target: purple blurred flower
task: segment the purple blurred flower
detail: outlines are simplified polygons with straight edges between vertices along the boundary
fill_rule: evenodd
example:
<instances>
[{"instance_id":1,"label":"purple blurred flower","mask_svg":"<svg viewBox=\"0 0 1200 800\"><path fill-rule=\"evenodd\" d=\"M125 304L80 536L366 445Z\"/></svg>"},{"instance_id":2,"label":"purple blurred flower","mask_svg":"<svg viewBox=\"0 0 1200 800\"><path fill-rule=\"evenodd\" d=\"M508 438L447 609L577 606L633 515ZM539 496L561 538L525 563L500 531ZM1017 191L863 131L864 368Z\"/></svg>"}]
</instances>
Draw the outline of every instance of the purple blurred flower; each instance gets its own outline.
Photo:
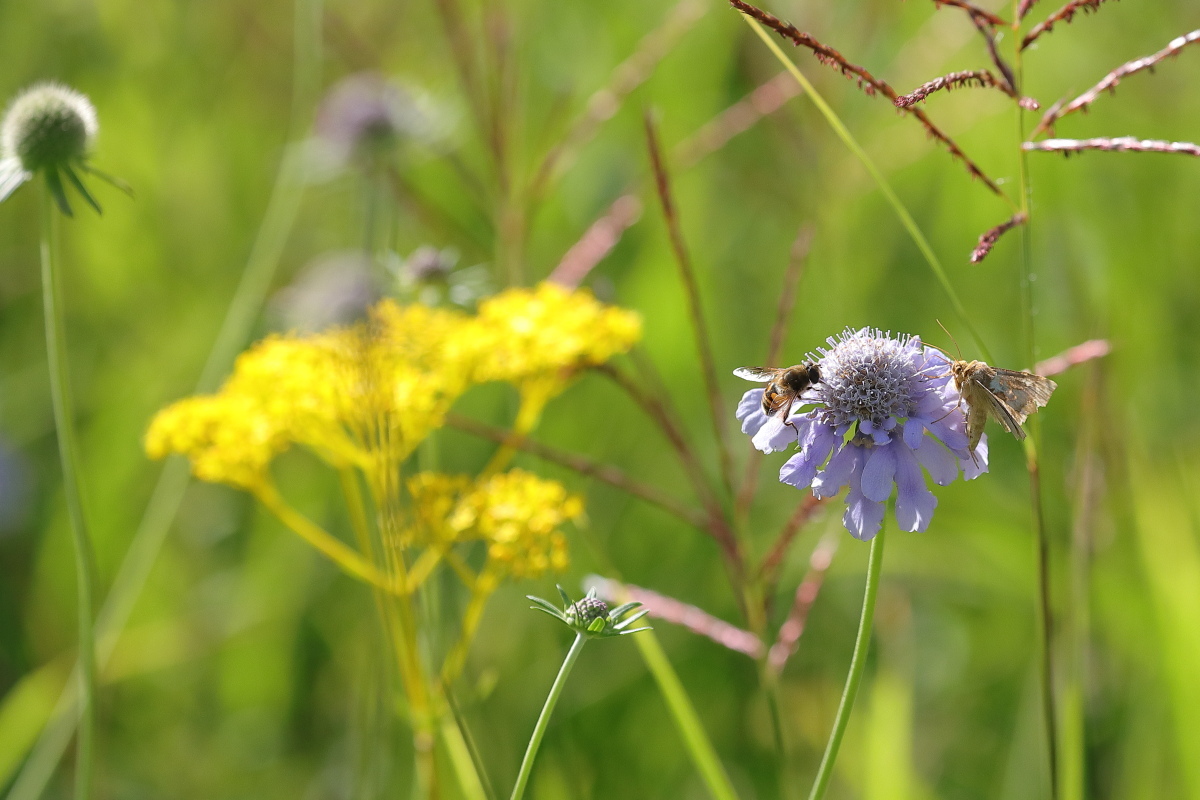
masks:
<instances>
[{"instance_id":1,"label":"purple blurred flower","mask_svg":"<svg viewBox=\"0 0 1200 800\"><path fill-rule=\"evenodd\" d=\"M372 73L358 73L345 78L332 87L320 105L314 127L319 142L326 148L328 157L341 164L356 162L369 167L388 159L399 144L408 138L424 138L429 132L430 122L418 98L411 92Z\"/></svg>"},{"instance_id":2,"label":"purple blurred flower","mask_svg":"<svg viewBox=\"0 0 1200 800\"><path fill-rule=\"evenodd\" d=\"M986 436L976 449L976 462L968 451L964 410L942 353L923 346L917 336L895 336L868 327L857 331L847 330L808 358L818 363L822 380L805 392L797 406L815 406L802 413L794 409L788 420L765 415L761 406L762 388L745 393L736 414L757 449L770 454L796 443L800 450L781 467L780 480L801 489L811 487L817 497L832 497L848 485L844 523L853 536L863 541L873 538L881 527L886 501L896 485L895 516L901 527L912 532L926 530L938 501L927 486L922 467L938 486L950 484L961 472L967 481L988 470Z\"/></svg>"}]
</instances>

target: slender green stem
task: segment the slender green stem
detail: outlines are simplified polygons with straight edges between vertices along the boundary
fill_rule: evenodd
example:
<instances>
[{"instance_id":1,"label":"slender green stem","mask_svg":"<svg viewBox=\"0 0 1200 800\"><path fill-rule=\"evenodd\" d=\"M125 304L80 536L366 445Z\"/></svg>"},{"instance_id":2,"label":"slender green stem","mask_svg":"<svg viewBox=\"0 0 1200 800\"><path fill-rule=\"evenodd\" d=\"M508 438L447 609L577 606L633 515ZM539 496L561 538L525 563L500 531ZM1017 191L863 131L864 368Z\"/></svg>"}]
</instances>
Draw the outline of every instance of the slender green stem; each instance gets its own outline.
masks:
<instances>
[{"instance_id":1,"label":"slender green stem","mask_svg":"<svg viewBox=\"0 0 1200 800\"><path fill-rule=\"evenodd\" d=\"M846 684L835 718L834 726L827 744L809 799L818 800L823 797L828 786L857 692L865 667L882 564L886 530L881 529L871 543L862 613Z\"/></svg>"},{"instance_id":2,"label":"slender green stem","mask_svg":"<svg viewBox=\"0 0 1200 800\"><path fill-rule=\"evenodd\" d=\"M877 166L849 131L833 109L758 22L742 14L742 17L801 86L842 142L863 165L929 265L935 277L945 292L960 323L969 333L985 360L992 362L992 357L951 283L938 257L910 213L891 187Z\"/></svg>"},{"instance_id":3,"label":"slender green stem","mask_svg":"<svg viewBox=\"0 0 1200 800\"><path fill-rule=\"evenodd\" d=\"M1040 643L1040 665L1041 703L1047 754L1051 800L1056 800L1059 792L1058 742L1054 688L1053 614L1051 592L1049 541L1040 476L1041 427L1036 417L1028 422L1029 436L1023 441L1030 484L1031 517L1038 582L1038 628ZM1019 202L1026 221L1021 227L1021 256L1019 279L1023 341L1027 368L1032 369L1037 360L1034 318L1031 198L1032 190L1028 167L1028 154L1022 146L1025 136L1025 111L1018 102L1016 113L1016 145L1019 168ZM1019 42L1021 38L1014 29L1014 71L1018 81L1018 95L1023 81L1023 55Z\"/></svg>"},{"instance_id":4,"label":"slender green stem","mask_svg":"<svg viewBox=\"0 0 1200 800\"><path fill-rule=\"evenodd\" d=\"M95 728L96 669L93 609L95 586L93 549L85 519L79 480L79 459L74 427L74 412L67 361L67 349L63 309L61 274L59 268L59 221L50 192L43 188L42 207L41 275L43 287L44 321L52 403L63 479L63 486L73 538L77 577L80 675L79 695L80 717L76 756L75 799L84 800L91 795L92 751Z\"/></svg>"},{"instance_id":5,"label":"slender green stem","mask_svg":"<svg viewBox=\"0 0 1200 800\"><path fill-rule=\"evenodd\" d=\"M566 683L567 678L587 640L584 635L578 633L560 669L547 697L528 744L510 800L519 800L523 796L531 774L533 763L549 722L550 717Z\"/></svg>"},{"instance_id":6,"label":"slender green stem","mask_svg":"<svg viewBox=\"0 0 1200 800\"><path fill-rule=\"evenodd\" d=\"M722 765L678 676L674 670L653 631L644 631L633 638L647 666L654 678L682 737L689 754L710 794L716 800L737 800L737 795Z\"/></svg>"}]
</instances>

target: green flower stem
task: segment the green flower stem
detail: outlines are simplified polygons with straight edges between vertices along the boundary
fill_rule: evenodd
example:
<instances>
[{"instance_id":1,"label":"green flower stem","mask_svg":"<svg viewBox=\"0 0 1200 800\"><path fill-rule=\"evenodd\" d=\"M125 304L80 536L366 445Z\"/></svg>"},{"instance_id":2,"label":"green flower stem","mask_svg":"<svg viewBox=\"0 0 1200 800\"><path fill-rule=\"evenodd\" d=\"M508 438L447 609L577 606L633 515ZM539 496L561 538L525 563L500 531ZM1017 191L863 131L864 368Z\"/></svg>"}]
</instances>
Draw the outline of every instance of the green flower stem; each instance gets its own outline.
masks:
<instances>
[{"instance_id":1,"label":"green flower stem","mask_svg":"<svg viewBox=\"0 0 1200 800\"><path fill-rule=\"evenodd\" d=\"M551 715L565 685L567 679L587 639L582 633L577 635L560 669L547 697L528 744L510 800L520 800L523 796L531 774L533 763L545 733Z\"/></svg>"},{"instance_id":2,"label":"green flower stem","mask_svg":"<svg viewBox=\"0 0 1200 800\"><path fill-rule=\"evenodd\" d=\"M836 715L833 729L831 733L808 800L820 800L826 792L865 667L869 644L883 558L885 530L881 529L871 543L862 613L849 671L844 690Z\"/></svg>"},{"instance_id":3,"label":"green flower stem","mask_svg":"<svg viewBox=\"0 0 1200 800\"><path fill-rule=\"evenodd\" d=\"M691 758L698 770L712 797L716 800L737 800L737 795L714 749L684 688L653 631L644 631L633 638L639 649L644 661L654 678L681 735Z\"/></svg>"},{"instance_id":4,"label":"green flower stem","mask_svg":"<svg viewBox=\"0 0 1200 800\"><path fill-rule=\"evenodd\" d=\"M935 277L945 292L960 323L968 332L986 361L995 362L973 324L932 247L909 212L873 161L849 131L833 109L758 22L747 16L741 15L746 22L764 42L774 55L802 87L805 93L817 107L835 133L863 165L929 265Z\"/></svg>"},{"instance_id":5,"label":"green flower stem","mask_svg":"<svg viewBox=\"0 0 1200 800\"><path fill-rule=\"evenodd\" d=\"M96 669L93 608L92 604L95 588L93 549L85 520L78 473L79 458L73 420L74 416L67 362L61 279L59 267L58 220L50 190L43 188L41 205L42 237L40 249L45 331L52 403L63 479L63 486L73 538L77 577L80 677L79 692L80 716L76 758L75 793L76 800L86 800L90 795L92 771L92 748L95 726Z\"/></svg>"}]
</instances>

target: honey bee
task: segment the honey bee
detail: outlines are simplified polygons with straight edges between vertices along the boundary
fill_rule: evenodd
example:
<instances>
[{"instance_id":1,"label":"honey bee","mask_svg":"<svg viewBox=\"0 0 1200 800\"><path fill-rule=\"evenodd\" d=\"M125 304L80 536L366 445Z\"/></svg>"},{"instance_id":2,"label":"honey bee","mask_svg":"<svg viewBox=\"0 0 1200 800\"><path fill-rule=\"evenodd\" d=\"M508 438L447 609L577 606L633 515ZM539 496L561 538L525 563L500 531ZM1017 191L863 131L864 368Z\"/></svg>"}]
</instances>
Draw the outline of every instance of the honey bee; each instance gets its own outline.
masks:
<instances>
[{"instance_id":1,"label":"honey bee","mask_svg":"<svg viewBox=\"0 0 1200 800\"><path fill-rule=\"evenodd\" d=\"M820 382L821 377L819 367L814 363L806 362L786 368L756 367L741 367L735 370L733 374L746 380L767 383L762 399L762 407L765 414L778 417L786 422L793 405L800 395L814 384Z\"/></svg>"}]
</instances>

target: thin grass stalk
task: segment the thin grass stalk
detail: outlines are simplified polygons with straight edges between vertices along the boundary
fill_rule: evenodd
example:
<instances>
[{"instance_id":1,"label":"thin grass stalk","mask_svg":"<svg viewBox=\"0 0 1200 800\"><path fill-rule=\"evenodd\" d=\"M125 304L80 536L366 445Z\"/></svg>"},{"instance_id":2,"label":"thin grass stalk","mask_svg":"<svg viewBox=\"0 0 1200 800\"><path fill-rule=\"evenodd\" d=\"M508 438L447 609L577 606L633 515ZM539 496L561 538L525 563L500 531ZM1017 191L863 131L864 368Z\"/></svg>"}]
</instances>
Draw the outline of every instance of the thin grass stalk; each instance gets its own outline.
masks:
<instances>
[{"instance_id":1,"label":"thin grass stalk","mask_svg":"<svg viewBox=\"0 0 1200 800\"><path fill-rule=\"evenodd\" d=\"M746 15L741 15L745 21L800 84L842 142L863 165L930 267L936 279L943 289L959 322L972 338L985 360L993 361L988 348L972 322L932 247L907 209L876 165L846 127L829 104L815 89L809 80L788 58L760 24Z\"/></svg>"},{"instance_id":2,"label":"thin grass stalk","mask_svg":"<svg viewBox=\"0 0 1200 800\"><path fill-rule=\"evenodd\" d=\"M670 176L662 155L655 122L648 112L644 117L644 127L658 195L687 299L691 324L700 361L711 419L719 454L721 479L728 494L733 495L732 464L725 417L723 412L711 337L704 315L697 278L683 236L671 189Z\"/></svg>"},{"instance_id":3,"label":"thin grass stalk","mask_svg":"<svg viewBox=\"0 0 1200 800\"><path fill-rule=\"evenodd\" d=\"M80 481L80 459L74 425L75 413L69 375L60 260L59 221L50 191L43 187L41 202L42 237L40 253L45 333L51 396L65 500L71 529L77 579L77 610L80 672L78 685L80 710L76 752L74 797L78 800L90 798L93 772L93 748L96 726L96 708L97 672L94 633L93 600L95 589L95 568L93 548L85 518Z\"/></svg>"},{"instance_id":4,"label":"thin grass stalk","mask_svg":"<svg viewBox=\"0 0 1200 800\"><path fill-rule=\"evenodd\" d=\"M779 570L795 538L825 500L810 494L805 496L785 523L770 550L763 559L758 571L758 578L764 585L769 593L774 591Z\"/></svg>"},{"instance_id":5,"label":"thin grass stalk","mask_svg":"<svg viewBox=\"0 0 1200 800\"><path fill-rule=\"evenodd\" d=\"M664 699L691 758L710 794L716 800L737 800L737 795L727 775L677 674L673 668L653 631L646 631L633 638Z\"/></svg>"},{"instance_id":6,"label":"thin grass stalk","mask_svg":"<svg viewBox=\"0 0 1200 800\"><path fill-rule=\"evenodd\" d=\"M732 6L746 16L770 28L796 46L801 46L811 50L819 62L835 68L845 76L855 81L867 96L882 95L894 104L900 96L887 82L877 78L864 68L848 61L841 53L788 23L743 0L729 0ZM982 169L944 132L918 106L899 106L903 112L918 121L929 136L942 144L947 150L968 172L972 177L978 179L992 192L1015 211L1016 205Z\"/></svg>"},{"instance_id":7,"label":"thin grass stalk","mask_svg":"<svg viewBox=\"0 0 1200 800\"><path fill-rule=\"evenodd\" d=\"M566 683L568 677L587 639L582 633L577 635L563 662L543 706L526 749L511 796L511 800L521 800L531 776L533 763L549 722L550 717Z\"/></svg>"},{"instance_id":8,"label":"thin grass stalk","mask_svg":"<svg viewBox=\"0 0 1200 800\"><path fill-rule=\"evenodd\" d=\"M982 8L964 0L932 0L938 6L951 6L960 8L968 12L972 17L985 22L990 25L1002 27L1008 27L1009 23L1002 18Z\"/></svg>"},{"instance_id":9,"label":"thin grass stalk","mask_svg":"<svg viewBox=\"0 0 1200 800\"><path fill-rule=\"evenodd\" d=\"M809 569L796 590L792 607L786 620L779 630L775 642L769 650L767 661L769 669L776 677L781 674L789 658L797 651L800 639L806 626L809 613L818 596L824 582L825 575L830 566L839 546L840 532L836 531L823 537L810 556Z\"/></svg>"},{"instance_id":10,"label":"thin grass stalk","mask_svg":"<svg viewBox=\"0 0 1200 800\"><path fill-rule=\"evenodd\" d=\"M808 800L821 800L824 796L831 778L838 753L865 668L883 560L886 524L871 541L863 605L858 632L844 690L835 717L835 721Z\"/></svg>"},{"instance_id":11,"label":"thin grass stalk","mask_svg":"<svg viewBox=\"0 0 1200 800\"><path fill-rule=\"evenodd\" d=\"M448 740L456 735L469 755L480 792L486 800L496 800L497 796L486 770L478 747L450 685L442 684L442 696L453 720L443 721L443 736ZM467 788L463 773L460 772L460 783L466 792ZM454 731L449 731L446 726L449 721L453 723Z\"/></svg>"},{"instance_id":12,"label":"thin grass stalk","mask_svg":"<svg viewBox=\"0 0 1200 800\"><path fill-rule=\"evenodd\" d=\"M1039 637L1041 709L1046 746L1051 800L1057 800L1059 788L1058 745L1054 684L1053 616L1051 591L1049 537L1045 517L1039 457L1041 438L1040 421L1035 417L1029 426L1029 434L1023 442L1030 483L1030 498L1038 592L1037 623ZM1026 110L1018 104L1015 116L1015 133L1019 170L1019 186L1021 207L1024 223L1021 227L1021 256L1018 275L1025 360L1031 370L1036 363L1036 334L1034 321L1032 229L1030 218L1032 195L1028 166L1028 151L1023 147ZM1014 47L1014 64L1019 81L1023 81L1023 45Z\"/></svg>"},{"instance_id":13,"label":"thin grass stalk","mask_svg":"<svg viewBox=\"0 0 1200 800\"><path fill-rule=\"evenodd\" d=\"M213 392L250 336L275 275L284 245L298 213L305 177L306 159L294 143L282 158L264 217L255 238L245 267L192 394L205 394ZM174 521L190 479L186 459L175 455L162 467L145 510L96 619L96 655L99 669L108 663ZM63 691L50 718L13 783L7 800L37 800L43 793L75 730L77 715L72 711L78 701L72 680ZM319 81L321 16L322 0L296 0L294 85L288 141L296 143L307 122Z\"/></svg>"}]
</instances>

